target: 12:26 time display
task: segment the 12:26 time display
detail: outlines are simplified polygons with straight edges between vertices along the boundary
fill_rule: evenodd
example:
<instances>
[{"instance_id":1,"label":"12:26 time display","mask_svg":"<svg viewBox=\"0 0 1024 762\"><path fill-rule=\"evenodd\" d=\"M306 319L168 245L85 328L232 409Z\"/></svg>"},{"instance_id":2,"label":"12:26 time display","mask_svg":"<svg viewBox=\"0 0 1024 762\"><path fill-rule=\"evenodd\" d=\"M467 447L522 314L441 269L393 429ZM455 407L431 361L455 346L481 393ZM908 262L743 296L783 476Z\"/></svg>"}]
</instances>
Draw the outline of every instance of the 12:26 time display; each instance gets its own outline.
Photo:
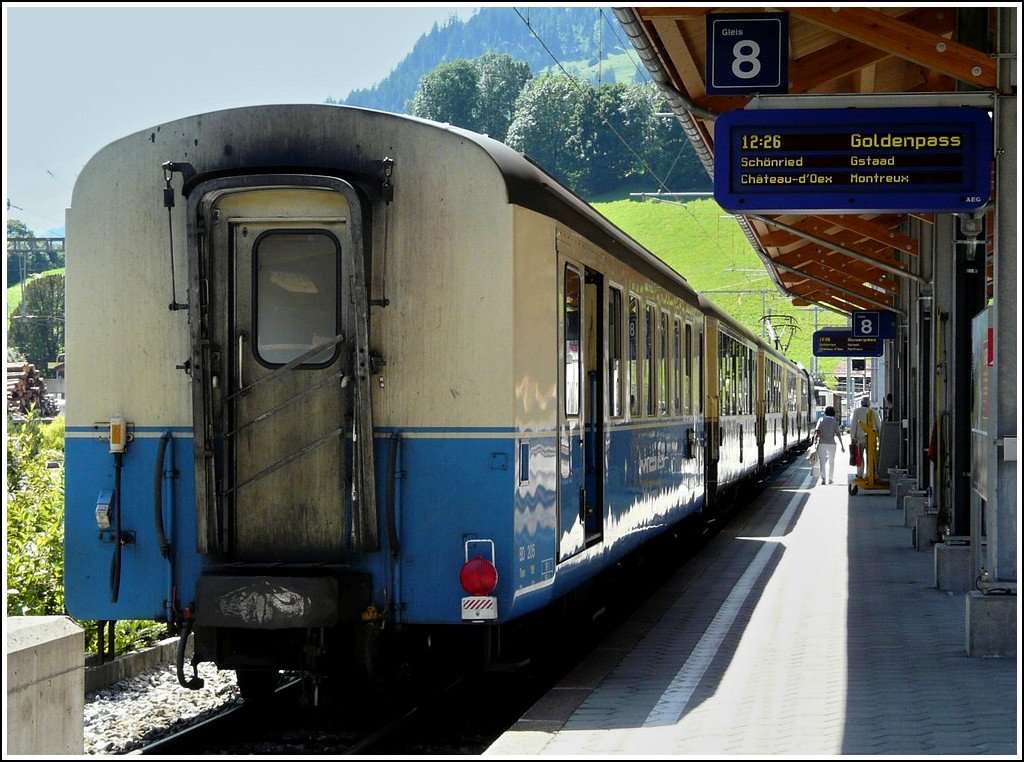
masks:
<instances>
[{"instance_id":1,"label":"12:26 time display","mask_svg":"<svg viewBox=\"0 0 1024 762\"><path fill-rule=\"evenodd\" d=\"M778 134L744 134L742 137L742 150L749 150L779 149L782 145L782 136Z\"/></svg>"}]
</instances>

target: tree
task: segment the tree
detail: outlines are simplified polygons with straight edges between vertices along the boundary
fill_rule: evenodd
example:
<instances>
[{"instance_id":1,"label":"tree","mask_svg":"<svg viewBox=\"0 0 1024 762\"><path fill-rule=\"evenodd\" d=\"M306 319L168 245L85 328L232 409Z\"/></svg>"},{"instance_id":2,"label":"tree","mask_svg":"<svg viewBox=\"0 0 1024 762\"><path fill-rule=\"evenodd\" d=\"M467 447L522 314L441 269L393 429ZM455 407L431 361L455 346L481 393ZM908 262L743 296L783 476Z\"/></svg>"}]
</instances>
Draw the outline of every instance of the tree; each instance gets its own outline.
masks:
<instances>
[{"instance_id":1,"label":"tree","mask_svg":"<svg viewBox=\"0 0 1024 762\"><path fill-rule=\"evenodd\" d=\"M548 74L529 80L517 99L515 111L506 140L509 146L528 155L555 177L572 188L577 188L582 175L581 163L584 140L580 132L579 112L584 106L579 87L565 76Z\"/></svg>"},{"instance_id":2,"label":"tree","mask_svg":"<svg viewBox=\"0 0 1024 762\"><path fill-rule=\"evenodd\" d=\"M60 273L31 279L25 286L24 297L18 311L11 316L8 337L8 346L19 350L25 361L33 364L39 369L44 369L64 351L64 277Z\"/></svg>"},{"instance_id":3,"label":"tree","mask_svg":"<svg viewBox=\"0 0 1024 762\"><path fill-rule=\"evenodd\" d=\"M644 149L644 140L650 116L650 106L642 99L628 97L630 88L623 84L606 84L585 94L584 108L581 112L581 135L585 137L581 149L585 170L578 192L587 195L595 195L621 187L631 177L644 171L640 152Z\"/></svg>"},{"instance_id":4,"label":"tree","mask_svg":"<svg viewBox=\"0 0 1024 762\"><path fill-rule=\"evenodd\" d=\"M528 64L515 60L507 54L487 53L474 60L461 59L442 64L421 78L419 87L409 107L414 116L448 123L504 141L518 95L531 76Z\"/></svg>"},{"instance_id":5,"label":"tree","mask_svg":"<svg viewBox=\"0 0 1024 762\"><path fill-rule=\"evenodd\" d=\"M475 120L479 131L505 143L509 126L513 118L516 101L525 84L533 77L527 62L517 61L508 55L489 52L475 60L478 77L478 100Z\"/></svg>"},{"instance_id":6,"label":"tree","mask_svg":"<svg viewBox=\"0 0 1024 762\"><path fill-rule=\"evenodd\" d=\"M478 80L477 69L471 61L461 59L451 62L442 64L421 78L419 87L411 103L411 113L415 116L440 122L445 122L477 132L475 117L477 112L478 96L477 90Z\"/></svg>"},{"instance_id":7,"label":"tree","mask_svg":"<svg viewBox=\"0 0 1024 762\"><path fill-rule=\"evenodd\" d=\"M655 188L664 190L670 187L677 191L711 191L712 181L690 140L675 117L657 86L651 83L630 87L629 97L640 99L645 103L641 108L649 114L643 145L644 169L647 181Z\"/></svg>"},{"instance_id":8,"label":"tree","mask_svg":"<svg viewBox=\"0 0 1024 762\"><path fill-rule=\"evenodd\" d=\"M64 255L62 239L39 238L22 221L10 218L7 222L7 287L14 285L31 275L63 267L64 263Z\"/></svg>"}]
</instances>

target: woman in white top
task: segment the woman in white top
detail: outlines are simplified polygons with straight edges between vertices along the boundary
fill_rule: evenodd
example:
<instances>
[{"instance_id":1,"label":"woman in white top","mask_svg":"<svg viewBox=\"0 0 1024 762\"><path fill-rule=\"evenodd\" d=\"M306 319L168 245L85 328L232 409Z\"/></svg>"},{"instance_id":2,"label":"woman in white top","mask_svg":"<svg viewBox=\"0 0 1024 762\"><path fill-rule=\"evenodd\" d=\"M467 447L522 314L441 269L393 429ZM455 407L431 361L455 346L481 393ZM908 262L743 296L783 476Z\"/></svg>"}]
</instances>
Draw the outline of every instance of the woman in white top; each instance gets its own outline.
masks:
<instances>
[{"instance_id":1,"label":"woman in white top","mask_svg":"<svg viewBox=\"0 0 1024 762\"><path fill-rule=\"evenodd\" d=\"M826 468L827 470L827 484L833 484L837 445L845 454L845 449L841 437L841 425L835 417L835 407L829 406L824 410L824 415L818 422L813 437L813 443L817 443L817 450L820 466L821 483L826 485Z\"/></svg>"}]
</instances>

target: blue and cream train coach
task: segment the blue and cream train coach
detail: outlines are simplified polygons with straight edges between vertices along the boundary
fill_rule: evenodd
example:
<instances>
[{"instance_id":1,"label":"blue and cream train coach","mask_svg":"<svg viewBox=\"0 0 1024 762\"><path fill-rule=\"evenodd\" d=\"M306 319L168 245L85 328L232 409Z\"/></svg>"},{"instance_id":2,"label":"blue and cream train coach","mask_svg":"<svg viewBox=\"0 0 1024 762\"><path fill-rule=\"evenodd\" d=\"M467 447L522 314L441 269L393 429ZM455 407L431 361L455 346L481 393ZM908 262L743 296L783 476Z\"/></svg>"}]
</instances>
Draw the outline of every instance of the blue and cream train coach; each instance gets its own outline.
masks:
<instances>
[{"instance_id":1,"label":"blue and cream train coach","mask_svg":"<svg viewBox=\"0 0 1024 762\"><path fill-rule=\"evenodd\" d=\"M334 105L282 105L232 109L180 119L125 137L100 150L79 175L67 217L66 601L69 613L82 620L159 620L194 636L196 659L237 671L243 690L257 690L284 669L324 675L370 658L390 636L471 628L482 634L552 604L683 518L711 518L736 486L809 441L812 408L808 374L695 293L683 279L524 156L485 136L410 117Z\"/></svg>"}]
</instances>

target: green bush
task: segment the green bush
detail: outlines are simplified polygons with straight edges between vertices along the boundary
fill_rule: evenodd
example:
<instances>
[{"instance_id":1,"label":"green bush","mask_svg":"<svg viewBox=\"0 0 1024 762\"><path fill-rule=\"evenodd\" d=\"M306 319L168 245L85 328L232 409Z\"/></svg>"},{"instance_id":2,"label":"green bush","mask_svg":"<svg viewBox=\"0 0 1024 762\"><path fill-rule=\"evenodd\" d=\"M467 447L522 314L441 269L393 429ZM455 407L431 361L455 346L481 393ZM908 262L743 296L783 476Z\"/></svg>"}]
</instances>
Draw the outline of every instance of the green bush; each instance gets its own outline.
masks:
<instances>
[{"instance_id":1,"label":"green bush","mask_svg":"<svg viewBox=\"0 0 1024 762\"><path fill-rule=\"evenodd\" d=\"M50 422L43 421L34 410L23 420L7 418L7 510L6 519L7 541L7 616L42 616L65 615L63 578L64 456L64 419L59 417ZM120 621L115 624L115 653L119 654L150 645L166 636L166 627L156 622ZM96 651L99 628L96 623L76 622L85 630L87 650Z\"/></svg>"},{"instance_id":2,"label":"green bush","mask_svg":"<svg viewBox=\"0 0 1024 762\"><path fill-rule=\"evenodd\" d=\"M44 424L33 411L23 423L8 418L7 456L7 616L42 615L60 615L64 613L63 564L63 513L64 503L63 446L54 449L54 435L44 430L53 424ZM48 467L48 462L57 463L58 467Z\"/></svg>"}]
</instances>

